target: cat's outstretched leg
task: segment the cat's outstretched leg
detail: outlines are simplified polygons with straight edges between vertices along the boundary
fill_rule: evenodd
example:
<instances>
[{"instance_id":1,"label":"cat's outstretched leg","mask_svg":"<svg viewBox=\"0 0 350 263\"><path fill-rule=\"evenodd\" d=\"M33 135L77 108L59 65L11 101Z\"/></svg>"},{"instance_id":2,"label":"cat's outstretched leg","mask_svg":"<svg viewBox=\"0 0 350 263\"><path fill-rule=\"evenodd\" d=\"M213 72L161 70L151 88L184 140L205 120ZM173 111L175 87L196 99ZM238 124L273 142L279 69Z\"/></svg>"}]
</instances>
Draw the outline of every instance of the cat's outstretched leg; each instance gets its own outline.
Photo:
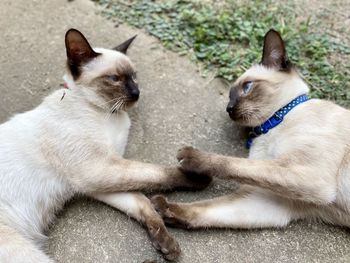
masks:
<instances>
[{"instance_id":1,"label":"cat's outstretched leg","mask_svg":"<svg viewBox=\"0 0 350 263\"><path fill-rule=\"evenodd\" d=\"M286 226L290 221L302 217L302 216L293 206L289 201L262 189L252 190L247 187L242 186L235 194L221 197L210 200L190 203L176 203L168 202L164 197L159 195L155 196L151 199L154 206L163 218L167 225L189 229L194 228L212 227L235 228L252 228L281 227Z\"/></svg>"},{"instance_id":2,"label":"cat's outstretched leg","mask_svg":"<svg viewBox=\"0 0 350 263\"><path fill-rule=\"evenodd\" d=\"M5 225L0 225L0 262L13 263L53 263L54 261L47 256L44 252L40 250L33 244L28 240L21 236L18 232L11 228Z\"/></svg>"},{"instance_id":3,"label":"cat's outstretched leg","mask_svg":"<svg viewBox=\"0 0 350 263\"><path fill-rule=\"evenodd\" d=\"M164 166L119 158L115 157L109 158L105 158L101 157L87 161L76 167L74 171L71 171L68 177L79 192L88 194L106 192L120 192L146 190L158 190L181 189L197 190L202 189L209 185L212 179L210 176L199 176L193 172L183 172L177 167Z\"/></svg>"},{"instance_id":4,"label":"cat's outstretched leg","mask_svg":"<svg viewBox=\"0 0 350 263\"><path fill-rule=\"evenodd\" d=\"M191 147L185 147L179 150L177 157L184 171L213 176L224 179L232 179L242 184L246 184L270 190L279 195L290 199L299 200L320 205L326 205L330 204L335 200L337 189L337 181L334 175L338 169L338 164L329 160L316 157L301 151L283 155L282 157L274 159L260 160L232 157L209 153L200 151Z\"/></svg>"},{"instance_id":5,"label":"cat's outstretched leg","mask_svg":"<svg viewBox=\"0 0 350 263\"><path fill-rule=\"evenodd\" d=\"M149 199L144 195L140 193L128 192L121 192L123 193L100 194L96 194L92 196L92 197L124 212L131 217L132 217L144 225L148 232L153 245L159 250L163 253L164 257L168 260L174 260L180 255L181 251L179 246L177 242L169 233L166 228L162 219L153 207Z\"/></svg>"}]
</instances>

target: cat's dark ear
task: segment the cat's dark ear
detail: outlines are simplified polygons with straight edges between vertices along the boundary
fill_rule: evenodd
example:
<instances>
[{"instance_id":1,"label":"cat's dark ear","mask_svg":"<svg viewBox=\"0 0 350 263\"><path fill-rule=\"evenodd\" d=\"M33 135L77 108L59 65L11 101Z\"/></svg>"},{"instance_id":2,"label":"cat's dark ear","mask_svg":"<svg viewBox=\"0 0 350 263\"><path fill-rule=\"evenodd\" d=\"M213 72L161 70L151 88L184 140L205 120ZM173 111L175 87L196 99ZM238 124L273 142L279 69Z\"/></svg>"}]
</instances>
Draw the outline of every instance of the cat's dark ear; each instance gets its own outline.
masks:
<instances>
[{"instance_id":1,"label":"cat's dark ear","mask_svg":"<svg viewBox=\"0 0 350 263\"><path fill-rule=\"evenodd\" d=\"M82 33L75 29L71 29L66 32L65 38L65 43L66 47L67 57L68 66L74 78L77 78L81 74L80 67L99 55L99 53L96 53L91 47L87 40Z\"/></svg>"},{"instance_id":2,"label":"cat's dark ear","mask_svg":"<svg viewBox=\"0 0 350 263\"><path fill-rule=\"evenodd\" d=\"M127 50L133 41L137 36L138 35L136 35L132 37L119 45L114 48L114 50L121 52L125 54L127 53Z\"/></svg>"},{"instance_id":3,"label":"cat's dark ear","mask_svg":"<svg viewBox=\"0 0 350 263\"><path fill-rule=\"evenodd\" d=\"M289 62L284 42L279 33L271 28L266 34L264 38L264 42L263 53L261 64L268 67L272 67L283 71L289 70L291 66L290 62Z\"/></svg>"}]
</instances>

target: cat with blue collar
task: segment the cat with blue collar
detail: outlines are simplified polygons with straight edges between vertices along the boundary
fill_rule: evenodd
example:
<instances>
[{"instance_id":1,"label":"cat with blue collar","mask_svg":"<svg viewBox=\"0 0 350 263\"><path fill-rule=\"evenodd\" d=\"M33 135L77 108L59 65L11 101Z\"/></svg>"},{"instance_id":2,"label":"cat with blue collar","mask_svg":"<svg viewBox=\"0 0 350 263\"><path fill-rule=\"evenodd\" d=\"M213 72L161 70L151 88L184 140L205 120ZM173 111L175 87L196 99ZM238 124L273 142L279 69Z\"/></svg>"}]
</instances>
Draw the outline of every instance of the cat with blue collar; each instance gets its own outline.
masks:
<instances>
[{"instance_id":1,"label":"cat with blue collar","mask_svg":"<svg viewBox=\"0 0 350 263\"><path fill-rule=\"evenodd\" d=\"M265 36L261 63L253 66L234 82L229 95L230 100L226 109L230 117L234 122L251 130L246 145L249 150L248 158L231 157L205 152L189 147L180 149L177 156L180 166L184 171L197 173L199 175L208 175L226 180L233 180L239 183L240 187L230 195L192 203L181 203L169 202L162 196L154 196L152 202L167 224L179 227L192 228L220 227L227 228L260 228L283 227L296 220L303 219L318 219L331 224L350 227L350 111L328 101L308 98L309 89L294 66L289 62L283 39L277 31L270 30Z\"/></svg>"}]
</instances>

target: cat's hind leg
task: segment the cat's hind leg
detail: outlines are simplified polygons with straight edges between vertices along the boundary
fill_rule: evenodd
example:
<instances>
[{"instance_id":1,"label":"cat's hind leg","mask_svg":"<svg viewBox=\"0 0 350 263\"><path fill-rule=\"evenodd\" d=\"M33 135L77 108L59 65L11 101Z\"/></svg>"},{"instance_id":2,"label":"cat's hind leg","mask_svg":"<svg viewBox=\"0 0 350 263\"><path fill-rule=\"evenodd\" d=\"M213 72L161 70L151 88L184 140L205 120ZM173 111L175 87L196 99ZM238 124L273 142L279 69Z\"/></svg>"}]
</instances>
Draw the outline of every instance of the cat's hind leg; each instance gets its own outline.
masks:
<instances>
[{"instance_id":1,"label":"cat's hind leg","mask_svg":"<svg viewBox=\"0 0 350 263\"><path fill-rule=\"evenodd\" d=\"M166 224L177 227L186 228L220 227L229 228L242 228L246 229L251 228L284 227L292 220L298 219L302 216L293 206L290 202L272 193L262 189L256 189L252 190L251 187L242 186L235 194L221 197L209 200L190 203L176 203L168 202L164 197L159 195L152 198L152 202L156 209L162 216Z\"/></svg>"},{"instance_id":2,"label":"cat's hind leg","mask_svg":"<svg viewBox=\"0 0 350 263\"><path fill-rule=\"evenodd\" d=\"M168 232L160 215L156 212L148 198L143 194L135 192L120 192L122 193L93 194L94 198L122 211L139 222L144 225L148 232L153 245L162 252L165 258L169 260L174 260L180 255L181 251L177 242Z\"/></svg>"},{"instance_id":3,"label":"cat's hind leg","mask_svg":"<svg viewBox=\"0 0 350 263\"><path fill-rule=\"evenodd\" d=\"M47 256L47 255L28 240L23 237L15 230L5 225L0 224L0 262L13 263L53 263L54 261Z\"/></svg>"}]
</instances>

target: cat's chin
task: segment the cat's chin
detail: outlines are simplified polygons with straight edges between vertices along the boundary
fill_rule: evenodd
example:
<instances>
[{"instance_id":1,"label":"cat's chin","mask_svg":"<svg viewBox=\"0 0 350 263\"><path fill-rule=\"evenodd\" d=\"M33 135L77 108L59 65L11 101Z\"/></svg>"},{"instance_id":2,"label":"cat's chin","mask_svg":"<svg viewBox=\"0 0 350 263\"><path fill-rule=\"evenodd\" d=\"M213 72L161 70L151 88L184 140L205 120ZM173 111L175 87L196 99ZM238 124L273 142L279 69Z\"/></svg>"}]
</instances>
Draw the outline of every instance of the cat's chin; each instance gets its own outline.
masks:
<instances>
[{"instance_id":1,"label":"cat's chin","mask_svg":"<svg viewBox=\"0 0 350 263\"><path fill-rule=\"evenodd\" d=\"M137 103L139 101L130 101L132 102L128 102L125 107L127 109L133 108Z\"/></svg>"},{"instance_id":2,"label":"cat's chin","mask_svg":"<svg viewBox=\"0 0 350 263\"><path fill-rule=\"evenodd\" d=\"M238 115L234 113L229 113L229 116L232 121L236 123L234 124L236 124L240 126L247 126L247 123L244 122L244 118L243 117Z\"/></svg>"},{"instance_id":3,"label":"cat's chin","mask_svg":"<svg viewBox=\"0 0 350 263\"><path fill-rule=\"evenodd\" d=\"M261 124L257 123L256 124L249 121L248 122L242 118L235 117L230 115L230 119L237 125L241 127L254 127L259 125Z\"/></svg>"},{"instance_id":4,"label":"cat's chin","mask_svg":"<svg viewBox=\"0 0 350 263\"><path fill-rule=\"evenodd\" d=\"M117 110L127 111L133 108L137 103L137 101L129 101L131 102L128 102L120 109Z\"/></svg>"}]
</instances>

